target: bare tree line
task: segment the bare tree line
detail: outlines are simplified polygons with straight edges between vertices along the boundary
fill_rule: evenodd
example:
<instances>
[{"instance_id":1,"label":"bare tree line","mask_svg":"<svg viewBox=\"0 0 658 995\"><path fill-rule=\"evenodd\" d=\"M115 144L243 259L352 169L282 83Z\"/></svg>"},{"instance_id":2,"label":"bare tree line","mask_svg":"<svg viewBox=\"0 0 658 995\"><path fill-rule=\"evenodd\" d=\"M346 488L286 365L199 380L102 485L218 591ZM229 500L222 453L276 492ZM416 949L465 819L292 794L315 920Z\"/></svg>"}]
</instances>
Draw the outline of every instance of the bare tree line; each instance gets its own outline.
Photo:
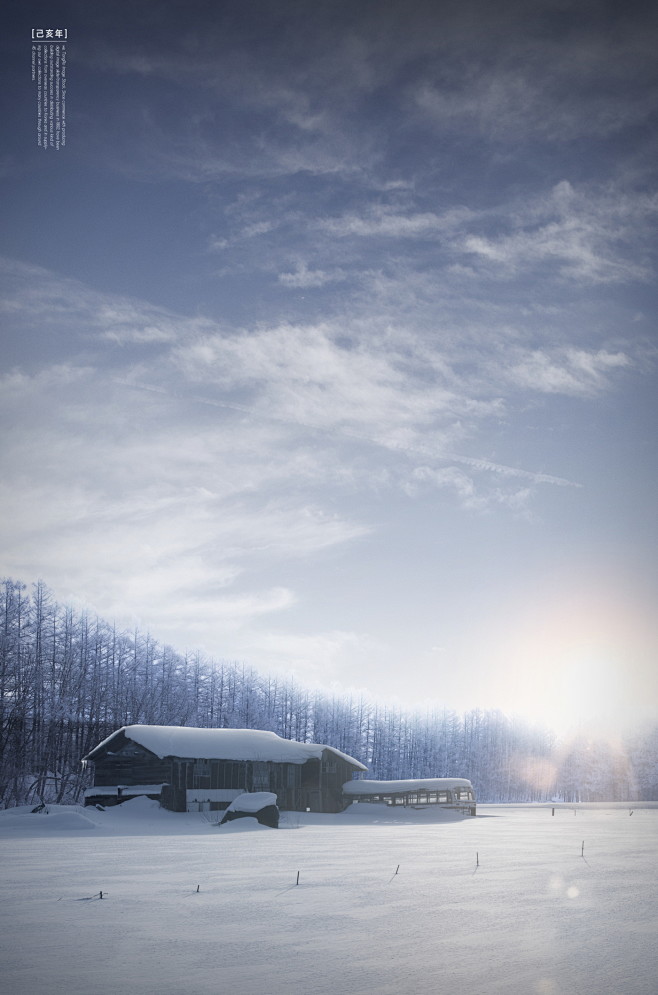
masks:
<instances>
[{"instance_id":1,"label":"bare tree line","mask_svg":"<svg viewBox=\"0 0 658 995\"><path fill-rule=\"evenodd\" d=\"M84 611L58 604L43 581L30 586L6 578L0 585L0 807L40 801L78 802L90 776L81 768L81 757L116 728L133 723L267 729L289 739L330 744L367 764L371 778L462 776L471 778L482 801L545 801L557 795L567 801L658 799L658 728L615 747L583 738L561 745L550 731L494 711L473 710L462 715L440 708L413 714L365 699L309 691L289 679L264 676L238 662L214 662L197 653L184 655L158 642L148 633L118 631L114 625Z\"/></svg>"}]
</instances>

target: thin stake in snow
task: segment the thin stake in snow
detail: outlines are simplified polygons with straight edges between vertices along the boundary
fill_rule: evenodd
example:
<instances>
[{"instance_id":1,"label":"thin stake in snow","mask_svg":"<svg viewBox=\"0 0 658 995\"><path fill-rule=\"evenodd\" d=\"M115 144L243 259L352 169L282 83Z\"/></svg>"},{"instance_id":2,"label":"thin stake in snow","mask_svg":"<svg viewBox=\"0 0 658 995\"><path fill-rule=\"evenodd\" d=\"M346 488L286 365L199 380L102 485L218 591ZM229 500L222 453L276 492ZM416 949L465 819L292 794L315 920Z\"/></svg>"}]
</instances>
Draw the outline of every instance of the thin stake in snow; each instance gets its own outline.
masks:
<instances>
[{"instance_id":1,"label":"thin stake in snow","mask_svg":"<svg viewBox=\"0 0 658 995\"><path fill-rule=\"evenodd\" d=\"M197 885L197 887L196 892L199 893L200 891L200 885Z\"/></svg>"},{"instance_id":2,"label":"thin stake in snow","mask_svg":"<svg viewBox=\"0 0 658 995\"><path fill-rule=\"evenodd\" d=\"M479 852L476 852L476 867L479 867Z\"/></svg>"},{"instance_id":3,"label":"thin stake in snow","mask_svg":"<svg viewBox=\"0 0 658 995\"><path fill-rule=\"evenodd\" d=\"M396 868L395 874L394 876L398 874L400 866L399 863Z\"/></svg>"},{"instance_id":4,"label":"thin stake in snow","mask_svg":"<svg viewBox=\"0 0 658 995\"><path fill-rule=\"evenodd\" d=\"M584 841L582 842L581 851L581 857L584 857Z\"/></svg>"},{"instance_id":5,"label":"thin stake in snow","mask_svg":"<svg viewBox=\"0 0 658 995\"><path fill-rule=\"evenodd\" d=\"M299 872L298 870L297 875L296 885L299 885L300 870Z\"/></svg>"},{"instance_id":6,"label":"thin stake in snow","mask_svg":"<svg viewBox=\"0 0 658 995\"><path fill-rule=\"evenodd\" d=\"M99 893L99 899L103 900L103 894L102 889Z\"/></svg>"}]
</instances>

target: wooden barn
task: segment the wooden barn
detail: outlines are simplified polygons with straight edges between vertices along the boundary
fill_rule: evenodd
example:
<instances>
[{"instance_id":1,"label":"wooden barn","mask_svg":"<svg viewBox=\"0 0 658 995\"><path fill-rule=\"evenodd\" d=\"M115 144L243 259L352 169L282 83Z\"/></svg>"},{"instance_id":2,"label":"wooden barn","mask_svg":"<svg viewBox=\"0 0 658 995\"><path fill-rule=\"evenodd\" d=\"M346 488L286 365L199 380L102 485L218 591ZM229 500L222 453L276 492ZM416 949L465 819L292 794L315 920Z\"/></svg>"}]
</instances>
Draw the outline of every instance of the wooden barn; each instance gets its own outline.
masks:
<instances>
[{"instance_id":1,"label":"wooden barn","mask_svg":"<svg viewBox=\"0 0 658 995\"><path fill-rule=\"evenodd\" d=\"M224 810L242 792L272 792L277 795L279 808L285 810L324 812L339 812L350 803L343 793L343 783L354 775L367 769L361 762L331 747L286 740L269 731L232 729L209 729L167 726L131 725L115 731L83 758L83 764L94 764L94 786L85 792L85 804L113 805L136 795L144 795L159 800L163 807L175 811Z\"/></svg>"}]
</instances>

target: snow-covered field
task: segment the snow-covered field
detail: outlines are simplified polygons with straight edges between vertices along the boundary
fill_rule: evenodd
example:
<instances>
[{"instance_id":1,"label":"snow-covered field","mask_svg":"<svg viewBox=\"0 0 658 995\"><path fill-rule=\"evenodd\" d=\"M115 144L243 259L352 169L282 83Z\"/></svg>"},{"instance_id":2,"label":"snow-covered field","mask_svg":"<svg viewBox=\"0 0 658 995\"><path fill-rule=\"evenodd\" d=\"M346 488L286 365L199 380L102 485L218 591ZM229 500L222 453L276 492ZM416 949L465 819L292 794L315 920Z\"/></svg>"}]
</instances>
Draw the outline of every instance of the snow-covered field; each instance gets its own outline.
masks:
<instances>
[{"instance_id":1,"label":"snow-covered field","mask_svg":"<svg viewBox=\"0 0 658 995\"><path fill-rule=\"evenodd\" d=\"M517 995L656 995L658 991L658 807L627 807L559 807L552 817L550 806L479 806L476 819L435 812L390 811L380 806L358 804L338 816L284 815L280 830L267 829L246 818L216 829L198 815L169 814L143 798L110 811L51 806L47 815L17 809L0 812L0 937L2 989L11 995L45 992L71 995L229 993L236 995L367 995L419 995L423 993L513 993Z\"/></svg>"}]
</instances>

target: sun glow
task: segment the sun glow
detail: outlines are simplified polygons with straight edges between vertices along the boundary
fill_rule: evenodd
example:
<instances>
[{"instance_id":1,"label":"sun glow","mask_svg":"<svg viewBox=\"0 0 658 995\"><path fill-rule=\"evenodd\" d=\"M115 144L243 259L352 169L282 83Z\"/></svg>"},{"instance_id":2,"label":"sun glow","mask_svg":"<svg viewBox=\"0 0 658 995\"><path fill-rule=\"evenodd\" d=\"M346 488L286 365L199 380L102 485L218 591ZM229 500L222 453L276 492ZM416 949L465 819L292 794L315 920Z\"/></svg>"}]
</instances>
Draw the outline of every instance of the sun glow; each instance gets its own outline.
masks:
<instances>
[{"instance_id":1,"label":"sun glow","mask_svg":"<svg viewBox=\"0 0 658 995\"><path fill-rule=\"evenodd\" d=\"M584 596L580 591L566 596L542 599L541 604L528 607L524 615L525 622L512 638L502 639L496 654L495 670L502 685L497 696L506 699L505 707L548 725L561 735L579 730L594 734L607 735L655 718L658 692L653 641L646 619L638 608L624 603L622 599L601 594Z\"/></svg>"}]
</instances>

